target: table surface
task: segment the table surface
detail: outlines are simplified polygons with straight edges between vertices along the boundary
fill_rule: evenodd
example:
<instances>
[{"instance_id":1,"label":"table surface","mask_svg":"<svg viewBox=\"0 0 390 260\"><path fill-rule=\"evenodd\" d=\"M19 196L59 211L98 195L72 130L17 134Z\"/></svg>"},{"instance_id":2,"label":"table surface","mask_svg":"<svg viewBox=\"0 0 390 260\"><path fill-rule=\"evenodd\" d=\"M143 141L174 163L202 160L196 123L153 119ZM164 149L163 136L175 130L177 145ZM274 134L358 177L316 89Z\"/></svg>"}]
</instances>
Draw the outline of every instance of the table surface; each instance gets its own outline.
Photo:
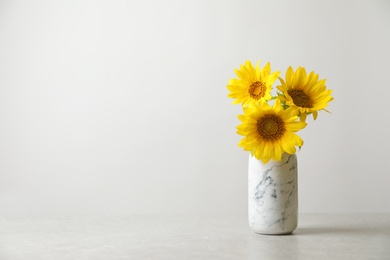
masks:
<instances>
[{"instance_id":1,"label":"table surface","mask_svg":"<svg viewBox=\"0 0 390 260\"><path fill-rule=\"evenodd\" d=\"M300 214L297 230L291 235L271 236L256 234L249 227L246 217L220 216L102 216L22 217L0 217L0 260L24 259L22 260L33 260L92 259L96 260L141 259L287 259L390 259L390 214L334 214L330 215L318 214Z\"/></svg>"}]
</instances>

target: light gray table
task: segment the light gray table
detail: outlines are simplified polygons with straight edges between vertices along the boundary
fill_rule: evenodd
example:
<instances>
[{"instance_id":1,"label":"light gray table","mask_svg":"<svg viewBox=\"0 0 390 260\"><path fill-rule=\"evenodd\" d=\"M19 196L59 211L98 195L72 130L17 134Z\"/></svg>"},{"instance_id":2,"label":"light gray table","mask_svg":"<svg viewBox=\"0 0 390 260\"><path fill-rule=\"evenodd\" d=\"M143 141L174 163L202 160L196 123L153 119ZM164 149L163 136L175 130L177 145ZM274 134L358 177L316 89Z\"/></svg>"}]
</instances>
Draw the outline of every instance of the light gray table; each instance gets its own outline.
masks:
<instances>
[{"instance_id":1,"label":"light gray table","mask_svg":"<svg viewBox=\"0 0 390 260\"><path fill-rule=\"evenodd\" d=\"M96 260L139 259L267 259L373 259L390 259L390 214L321 215L313 214L300 215L298 228L292 235L282 236L266 236L253 233L249 228L245 217L220 216L216 217L163 216L116 216L30 217L0 217L0 260L35 260L92 259Z\"/></svg>"}]
</instances>

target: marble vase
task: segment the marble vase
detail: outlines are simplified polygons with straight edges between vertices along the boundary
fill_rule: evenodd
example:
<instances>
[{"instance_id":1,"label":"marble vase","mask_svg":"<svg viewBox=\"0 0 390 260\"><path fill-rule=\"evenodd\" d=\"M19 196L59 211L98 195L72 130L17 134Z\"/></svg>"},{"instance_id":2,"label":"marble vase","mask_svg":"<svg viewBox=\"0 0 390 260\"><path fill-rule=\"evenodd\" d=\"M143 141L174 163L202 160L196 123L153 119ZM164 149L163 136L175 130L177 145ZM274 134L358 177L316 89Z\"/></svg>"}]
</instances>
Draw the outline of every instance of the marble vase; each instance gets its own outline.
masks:
<instances>
[{"instance_id":1,"label":"marble vase","mask_svg":"<svg viewBox=\"0 0 390 260\"><path fill-rule=\"evenodd\" d=\"M298 222L298 216L297 163L297 158L296 154L291 155L284 153L281 161L275 161L271 160L265 164L250 155L248 167L248 210L249 224L252 230L261 234L273 235L290 234L296 229Z\"/></svg>"}]
</instances>

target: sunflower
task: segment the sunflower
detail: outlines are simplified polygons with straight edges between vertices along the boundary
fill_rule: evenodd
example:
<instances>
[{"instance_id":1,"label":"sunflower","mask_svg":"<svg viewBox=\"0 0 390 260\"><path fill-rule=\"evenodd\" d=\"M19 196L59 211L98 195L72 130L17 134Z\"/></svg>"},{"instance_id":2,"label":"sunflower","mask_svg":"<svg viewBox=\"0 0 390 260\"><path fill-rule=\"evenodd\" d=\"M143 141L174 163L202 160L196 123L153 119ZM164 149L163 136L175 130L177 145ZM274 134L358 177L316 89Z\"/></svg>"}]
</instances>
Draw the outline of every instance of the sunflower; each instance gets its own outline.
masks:
<instances>
[{"instance_id":1,"label":"sunflower","mask_svg":"<svg viewBox=\"0 0 390 260\"><path fill-rule=\"evenodd\" d=\"M325 79L319 80L319 76L312 71L308 76L304 67L298 67L295 73L290 65L286 73L285 81L281 78L279 78L281 84L276 88L282 92L278 97L283 103L297 111L302 121L305 122L307 115L312 113L315 121L318 115L318 111L323 110L330 112L324 108L334 99L331 95L332 90L327 90L325 85L326 81Z\"/></svg>"},{"instance_id":2,"label":"sunflower","mask_svg":"<svg viewBox=\"0 0 390 260\"><path fill-rule=\"evenodd\" d=\"M254 68L252 64L248 59L245 65L240 65L240 69L235 69L235 72L238 77L229 81L227 88L230 92L228 95L229 98L234 98L233 104L242 103L243 106L270 100L272 97L270 93L273 85L280 73L280 71L270 74L271 68L268 62L262 70L259 66L260 60Z\"/></svg>"},{"instance_id":3,"label":"sunflower","mask_svg":"<svg viewBox=\"0 0 390 260\"><path fill-rule=\"evenodd\" d=\"M244 114L238 116L238 117L242 123L237 128L237 133L245 137L239 142L239 146L248 151L259 160L262 160L265 164L271 159L276 161L280 161L284 152L291 154L296 152L296 146L303 146L303 140L297 135L294 132L298 131L304 128L307 124L301 121L297 121L298 117L295 111L291 108L284 109L279 100L276 100L272 108L266 101L260 106L258 104L244 108Z\"/></svg>"}]
</instances>

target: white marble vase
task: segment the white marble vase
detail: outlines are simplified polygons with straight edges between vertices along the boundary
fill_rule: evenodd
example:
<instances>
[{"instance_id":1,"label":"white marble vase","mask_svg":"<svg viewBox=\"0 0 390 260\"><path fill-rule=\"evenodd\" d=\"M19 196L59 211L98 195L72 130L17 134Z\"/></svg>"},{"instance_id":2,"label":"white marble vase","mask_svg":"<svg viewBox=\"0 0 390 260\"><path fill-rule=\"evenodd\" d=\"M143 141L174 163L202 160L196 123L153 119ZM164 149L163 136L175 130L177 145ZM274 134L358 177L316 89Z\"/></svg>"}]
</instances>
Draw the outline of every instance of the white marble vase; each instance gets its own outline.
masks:
<instances>
[{"instance_id":1,"label":"white marble vase","mask_svg":"<svg viewBox=\"0 0 390 260\"><path fill-rule=\"evenodd\" d=\"M297 158L296 154L291 155L284 153L281 161L276 162L272 160L265 164L250 155L248 169L248 210L249 224L252 230L258 233L272 235L290 234L296 229L298 221L298 210L297 169Z\"/></svg>"}]
</instances>

